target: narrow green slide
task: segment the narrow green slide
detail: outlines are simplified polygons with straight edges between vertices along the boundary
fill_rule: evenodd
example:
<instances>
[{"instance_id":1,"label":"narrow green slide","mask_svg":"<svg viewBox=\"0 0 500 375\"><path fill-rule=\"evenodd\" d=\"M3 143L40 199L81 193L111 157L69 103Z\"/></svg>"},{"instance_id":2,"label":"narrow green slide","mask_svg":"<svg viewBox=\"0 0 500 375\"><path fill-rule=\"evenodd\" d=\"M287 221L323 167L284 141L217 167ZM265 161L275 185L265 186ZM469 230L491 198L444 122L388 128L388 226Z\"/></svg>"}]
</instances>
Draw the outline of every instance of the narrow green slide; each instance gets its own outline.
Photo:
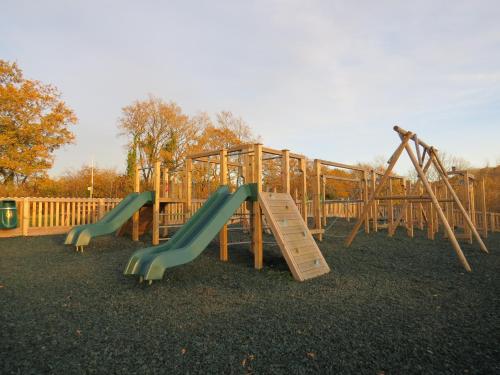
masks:
<instances>
[{"instance_id":1,"label":"narrow green slide","mask_svg":"<svg viewBox=\"0 0 500 375\"><path fill-rule=\"evenodd\" d=\"M133 214L146 204L154 202L154 192L144 192L142 193L134 193L130 194L125 198L114 208L110 211L100 220L97 223L93 224L82 225L74 228L68 233L65 240L65 244L71 244L77 246L77 247L87 245L93 237L109 234L118 230L127 220L131 218Z\"/></svg>"},{"instance_id":2,"label":"narrow green slide","mask_svg":"<svg viewBox=\"0 0 500 375\"><path fill-rule=\"evenodd\" d=\"M190 219L187 223L180 228L168 242L157 246L141 249L135 252L131 257L124 272L125 275L136 275L145 280L159 280L163 278L166 269L190 262L200 255L245 200L249 199L256 200L256 189L254 184L247 184L238 188L236 192L231 194L227 186L220 187Z\"/></svg>"}]
</instances>

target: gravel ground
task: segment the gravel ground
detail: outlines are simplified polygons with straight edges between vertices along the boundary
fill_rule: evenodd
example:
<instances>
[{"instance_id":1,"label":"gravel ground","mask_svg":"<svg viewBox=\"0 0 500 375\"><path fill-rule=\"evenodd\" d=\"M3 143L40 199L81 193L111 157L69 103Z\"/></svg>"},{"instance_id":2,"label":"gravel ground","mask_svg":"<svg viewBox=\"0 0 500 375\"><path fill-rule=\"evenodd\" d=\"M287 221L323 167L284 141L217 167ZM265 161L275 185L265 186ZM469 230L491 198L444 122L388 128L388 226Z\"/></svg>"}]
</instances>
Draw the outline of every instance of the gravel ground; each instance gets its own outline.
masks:
<instances>
[{"instance_id":1,"label":"gravel ground","mask_svg":"<svg viewBox=\"0 0 500 375\"><path fill-rule=\"evenodd\" d=\"M53 373L57 374L90 373L226 373L291 374L314 373L379 374L446 373L453 374L500 374L500 233L487 239L491 255L480 254L477 246L462 245L474 271L468 275L461 269L449 243L442 239L428 241L421 232L412 241L400 233L389 239L385 233L358 236L350 249L344 248L341 242L352 224L339 221L330 236L320 245L332 270L329 275L302 283L293 280L282 258L265 248L266 268L260 272L252 269L252 259L246 248L231 248L229 263L218 262L217 246L213 245L193 263L169 271L164 280L147 288L122 275L123 268L134 249L146 246L148 242L133 243L127 238L102 237L94 240L82 256L63 245L63 236L2 239L0 243L0 374Z\"/></svg>"}]
</instances>

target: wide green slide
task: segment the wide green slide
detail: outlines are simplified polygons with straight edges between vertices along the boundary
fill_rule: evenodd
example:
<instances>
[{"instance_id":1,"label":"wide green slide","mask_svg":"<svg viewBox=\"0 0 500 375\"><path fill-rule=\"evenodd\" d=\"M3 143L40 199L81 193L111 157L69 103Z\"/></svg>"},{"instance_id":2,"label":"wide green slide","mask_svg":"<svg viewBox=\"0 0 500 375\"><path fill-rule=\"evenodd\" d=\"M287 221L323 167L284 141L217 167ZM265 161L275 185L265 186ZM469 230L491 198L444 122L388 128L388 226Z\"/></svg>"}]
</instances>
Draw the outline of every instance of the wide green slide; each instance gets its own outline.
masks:
<instances>
[{"instance_id":1,"label":"wide green slide","mask_svg":"<svg viewBox=\"0 0 500 375\"><path fill-rule=\"evenodd\" d=\"M77 246L77 247L87 245L93 237L110 234L116 231L136 212L145 205L154 201L154 192L144 192L142 193L133 193L124 198L117 206L110 211L101 219L97 223L78 226L72 229L67 235L65 240L65 244L71 244Z\"/></svg>"},{"instance_id":2,"label":"wide green slide","mask_svg":"<svg viewBox=\"0 0 500 375\"><path fill-rule=\"evenodd\" d=\"M256 187L254 183L240 186L232 195L227 186L221 186L190 219L190 220L179 229L168 242L157 246L141 249L135 252L131 257L124 272L125 275L136 275L145 280L159 280L163 278L166 269L190 262L200 255L246 199L256 200Z\"/></svg>"}]
</instances>

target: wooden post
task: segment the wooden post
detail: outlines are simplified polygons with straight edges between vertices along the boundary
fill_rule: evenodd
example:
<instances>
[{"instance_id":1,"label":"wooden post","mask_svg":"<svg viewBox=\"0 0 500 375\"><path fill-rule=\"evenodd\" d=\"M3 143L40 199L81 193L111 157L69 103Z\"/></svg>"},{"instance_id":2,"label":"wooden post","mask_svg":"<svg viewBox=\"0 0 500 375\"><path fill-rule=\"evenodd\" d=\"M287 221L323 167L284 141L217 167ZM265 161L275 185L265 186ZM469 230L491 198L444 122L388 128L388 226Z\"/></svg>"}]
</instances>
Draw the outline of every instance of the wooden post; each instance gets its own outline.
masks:
<instances>
[{"instance_id":1,"label":"wooden post","mask_svg":"<svg viewBox=\"0 0 500 375\"><path fill-rule=\"evenodd\" d=\"M163 168L163 173L162 178L163 176L162 187L161 196L164 197L169 197L169 192L170 188L169 183L169 169L167 168Z\"/></svg>"},{"instance_id":2,"label":"wooden post","mask_svg":"<svg viewBox=\"0 0 500 375\"><path fill-rule=\"evenodd\" d=\"M23 234L24 216L24 201L22 200L16 200L15 202L15 206L17 210L18 214L18 227L21 233L21 235Z\"/></svg>"},{"instance_id":3,"label":"wooden post","mask_svg":"<svg viewBox=\"0 0 500 375\"><path fill-rule=\"evenodd\" d=\"M262 232L262 218L261 209L258 200L257 200L252 203L252 248L254 256L254 267L257 269L262 269L263 265L263 255ZM254 180L253 182L257 184L257 191L259 194L262 190L262 144L254 144L254 151L253 174Z\"/></svg>"},{"instance_id":4,"label":"wooden post","mask_svg":"<svg viewBox=\"0 0 500 375\"><path fill-rule=\"evenodd\" d=\"M368 174L366 170L364 170L363 173L363 209L366 205L367 206L369 198L368 181ZM370 225L369 220L365 220L365 231L367 234L370 233ZM358 212L358 216L357 214L358 220L361 216L361 208Z\"/></svg>"},{"instance_id":5,"label":"wooden post","mask_svg":"<svg viewBox=\"0 0 500 375\"><path fill-rule=\"evenodd\" d=\"M57 200L55 202L55 226L60 226L60 202L61 201ZM93 220L90 222L92 223L95 221ZM95 205L95 200L93 204ZM93 214L92 216L94 216L94 211Z\"/></svg>"},{"instance_id":6,"label":"wooden post","mask_svg":"<svg viewBox=\"0 0 500 375\"><path fill-rule=\"evenodd\" d=\"M455 212L454 203L452 202L451 201L450 206L451 216L450 225L454 231L455 228Z\"/></svg>"},{"instance_id":7,"label":"wooden post","mask_svg":"<svg viewBox=\"0 0 500 375\"><path fill-rule=\"evenodd\" d=\"M98 205L98 218L99 220L102 219L105 213L105 205L104 200L103 198L99 198Z\"/></svg>"},{"instance_id":8,"label":"wooden post","mask_svg":"<svg viewBox=\"0 0 500 375\"><path fill-rule=\"evenodd\" d=\"M434 211L432 202L428 202L426 205L426 209L427 209L426 213L427 221L427 238L431 240L435 239L434 238ZM432 185L431 183L431 187L432 189Z\"/></svg>"},{"instance_id":9,"label":"wooden post","mask_svg":"<svg viewBox=\"0 0 500 375\"><path fill-rule=\"evenodd\" d=\"M315 159L313 169L314 178L313 183L313 198L314 224L315 222L314 228L319 231L317 235L318 240L322 242L322 234L320 231L322 229L321 212L321 164L319 160Z\"/></svg>"},{"instance_id":10,"label":"wooden post","mask_svg":"<svg viewBox=\"0 0 500 375\"><path fill-rule=\"evenodd\" d=\"M37 204L37 209L38 207L37 214L37 225L38 227L42 227L42 221L43 213L42 211L43 207L43 203L42 201L38 201ZM73 218L75 224L76 222L76 204L77 203L73 202Z\"/></svg>"},{"instance_id":11,"label":"wooden post","mask_svg":"<svg viewBox=\"0 0 500 375\"><path fill-rule=\"evenodd\" d=\"M185 173L184 190L185 194L184 211L184 223L189 219L191 215L192 203L192 160L188 157L185 162Z\"/></svg>"},{"instance_id":12,"label":"wooden post","mask_svg":"<svg viewBox=\"0 0 500 375\"><path fill-rule=\"evenodd\" d=\"M394 218L393 215L394 206L393 205L393 201L391 198L388 202L387 207L388 211L387 215L388 223L388 228L392 227ZM388 181L388 192L391 197L393 194L392 178L391 177Z\"/></svg>"},{"instance_id":13,"label":"wooden post","mask_svg":"<svg viewBox=\"0 0 500 375\"><path fill-rule=\"evenodd\" d=\"M461 203L458 197L447 178L446 171L436 153L433 151L431 156L433 159L434 164L436 168L443 178L443 180L447 187L455 203L464 216L465 221L473 233L476 239L480 246L480 248L483 252L488 253L487 249L479 234L473 224L465 209Z\"/></svg>"},{"instance_id":14,"label":"wooden post","mask_svg":"<svg viewBox=\"0 0 500 375\"><path fill-rule=\"evenodd\" d=\"M358 219L361 213L361 211L362 207L365 202L365 198L364 183L364 179L362 178L361 177L360 182L358 202L356 206L356 211L355 218ZM367 220L365 223L365 231L366 233L366 228ZM368 230L369 232L369 228L368 226Z\"/></svg>"},{"instance_id":15,"label":"wooden post","mask_svg":"<svg viewBox=\"0 0 500 375\"><path fill-rule=\"evenodd\" d=\"M421 202L419 203L418 204L418 215L419 225L419 229L422 230L424 229L424 220L423 213L424 207L422 202ZM419 194L422 195L423 193L423 188L420 184L419 186Z\"/></svg>"},{"instance_id":16,"label":"wooden post","mask_svg":"<svg viewBox=\"0 0 500 375\"><path fill-rule=\"evenodd\" d=\"M139 239L139 223L140 219L139 210L138 210L133 214L132 221L133 221L132 238L133 241L138 241ZM137 165L135 166L134 181L134 192L139 194L140 190L140 173L139 166Z\"/></svg>"},{"instance_id":17,"label":"wooden post","mask_svg":"<svg viewBox=\"0 0 500 375\"><path fill-rule=\"evenodd\" d=\"M486 197L485 182L485 178L483 177L480 182L480 187L481 199L480 203L481 205L482 221L483 225L482 227L483 233L483 237L487 239L488 233L488 225L487 214Z\"/></svg>"},{"instance_id":18,"label":"wooden post","mask_svg":"<svg viewBox=\"0 0 500 375\"><path fill-rule=\"evenodd\" d=\"M282 149L281 169L282 169L281 173L282 181L283 192L289 194L290 194L290 163L289 150L285 149L283 151Z\"/></svg>"},{"instance_id":19,"label":"wooden post","mask_svg":"<svg viewBox=\"0 0 500 375\"><path fill-rule=\"evenodd\" d=\"M373 231L376 232L378 231L378 201L374 199L372 210L372 219ZM371 170L372 177L372 192L373 196L375 196L376 184L376 174L375 170Z\"/></svg>"},{"instance_id":20,"label":"wooden post","mask_svg":"<svg viewBox=\"0 0 500 375\"><path fill-rule=\"evenodd\" d=\"M159 245L159 241L160 209L160 204L161 182L161 165L160 161L156 161L154 165L154 193L153 216L153 226L152 245Z\"/></svg>"},{"instance_id":21,"label":"wooden post","mask_svg":"<svg viewBox=\"0 0 500 375\"><path fill-rule=\"evenodd\" d=\"M416 170L419 175L421 180L437 211L439 216L443 223L446 228L447 233L449 238L462 266L469 272L471 271L470 265L465 257L451 228L442 210L430 184L425 174L419 164L410 146L406 143L405 147L408 154Z\"/></svg>"},{"instance_id":22,"label":"wooden post","mask_svg":"<svg viewBox=\"0 0 500 375\"><path fill-rule=\"evenodd\" d=\"M241 167L239 167L240 174L243 178L244 183L252 182L251 171L251 163L249 153L245 153L241 157ZM251 208L252 202L247 201L243 206L243 210L242 211L243 215L242 220L242 224L245 229L245 231L250 232L251 224L250 216L251 212ZM247 148L247 152L250 150ZM252 249L249 250L253 251Z\"/></svg>"},{"instance_id":23,"label":"wooden post","mask_svg":"<svg viewBox=\"0 0 500 375\"><path fill-rule=\"evenodd\" d=\"M228 238L227 223L222 228L219 234L220 254L220 261L228 261ZM220 168L220 182L219 180L220 185L227 185L228 181L227 180L228 173L227 162L227 149L222 149L219 154L220 160L219 164Z\"/></svg>"},{"instance_id":24,"label":"wooden post","mask_svg":"<svg viewBox=\"0 0 500 375\"><path fill-rule=\"evenodd\" d=\"M413 216L413 206L412 202L409 202L408 206L407 217L407 230L408 236L412 238L414 237ZM406 184L406 190L409 194L411 191L411 181L407 181Z\"/></svg>"},{"instance_id":25,"label":"wooden post","mask_svg":"<svg viewBox=\"0 0 500 375\"><path fill-rule=\"evenodd\" d=\"M321 187L321 193L322 213L322 223L325 228L327 224L327 213L326 208L327 210L326 203L326 180L325 176L322 176ZM348 217L348 222L349 220L349 215Z\"/></svg>"},{"instance_id":26,"label":"wooden post","mask_svg":"<svg viewBox=\"0 0 500 375\"><path fill-rule=\"evenodd\" d=\"M177 198L185 201L184 193L185 177L183 181L182 178L180 182L176 184L177 188ZM182 172L185 174L185 171ZM173 196L173 195L174 194L170 195ZM184 203L185 205L185 202Z\"/></svg>"},{"instance_id":27,"label":"wooden post","mask_svg":"<svg viewBox=\"0 0 500 375\"><path fill-rule=\"evenodd\" d=\"M27 198L23 198L22 205L22 235L27 237L29 228L30 222L30 212L29 208L30 208L29 198L25 197Z\"/></svg>"},{"instance_id":28,"label":"wooden post","mask_svg":"<svg viewBox=\"0 0 500 375\"><path fill-rule=\"evenodd\" d=\"M65 206L66 204L62 198L59 202L60 206L60 226L65 226Z\"/></svg>"},{"instance_id":29,"label":"wooden post","mask_svg":"<svg viewBox=\"0 0 500 375\"><path fill-rule=\"evenodd\" d=\"M307 226L308 219L307 204L307 162L305 158L301 158L300 161L300 169L302 173L301 179L302 201L302 215L304 220Z\"/></svg>"},{"instance_id":30,"label":"wooden post","mask_svg":"<svg viewBox=\"0 0 500 375\"><path fill-rule=\"evenodd\" d=\"M440 223L439 218L437 212L435 212L434 222L435 224L434 229L434 233L440 232L439 231L439 227ZM435 185L435 194L438 199L438 203L439 202L440 194L439 196L440 191L439 190L439 186ZM442 204L440 203L439 203L440 205ZM441 207L442 209L444 208L442 207ZM444 213L444 210L443 211Z\"/></svg>"},{"instance_id":31,"label":"wooden post","mask_svg":"<svg viewBox=\"0 0 500 375\"><path fill-rule=\"evenodd\" d=\"M470 173L466 172L463 177L464 187L465 202L466 206L466 210L469 216L471 215L471 196L470 187L469 174ZM472 233L470 229L466 224L465 226L465 219L464 221L464 231L468 239L469 243L472 243Z\"/></svg>"},{"instance_id":32,"label":"wooden post","mask_svg":"<svg viewBox=\"0 0 500 375\"><path fill-rule=\"evenodd\" d=\"M245 154L244 157L245 158L247 162L247 166L246 170L248 181L255 181L254 174L254 156L253 151L254 146L252 146L247 150L250 154Z\"/></svg>"},{"instance_id":33,"label":"wooden post","mask_svg":"<svg viewBox=\"0 0 500 375\"><path fill-rule=\"evenodd\" d=\"M473 178L469 175L470 193L470 200L471 204L470 217L473 224L473 226L477 228L476 212L475 199L475 189L474 182ZM472 244L472 233L471 233L469 242Z\"/></svg>"},{"instance_id":34,"label":"wooden post","mask_svg":"<svg viewBox=\"0 0 500 375\"><path fill-rule=\"evenodd\" d=\"M161 195L162 197L169 198L171 193L170 192L170 177L168 168L164 167L166 168L162 168L163 172L162 174ZM167 203L163 207L163 212L159 212L163 215L160 220L161 227L162 225L161 236L163 238L168 238L168 217L167 215L169 207Z\"/></svg>"},{"instance_id":35,"label":"wooden post","mask_svg":"<svg viewBox=\"0 0 500 375\"><path fill-rule=\"evenodd\" d=\"M383 187L390 175L403 150L407 145L408 141L412 134L408 132L403 138L401 143L390 158L389 165L375 190L372 194L368 203L364 208L361 216L358 220L347 238L345 239L345 245L349 247L360 228L364 220L368 220L368 214L371 208L374 207L375 197L379 195Z\"/></svg>"},{"instance_id":36,"label":"wooden post","mask_svg":"<svg viewBox=\"0 0 500 375\"><path fill-rule=\"evenodd\" d=\"M251 163L250 159L251 159L250 149L246 149L244 154L240 156L240 160L241 166L237 169L239 170L239 174L242 178L245 184L253 182L250 171L251 167ZM251 227L252 223L250 218L252 210L252 202L247 200L243 206L243 225L246 231L251 234ZM250 246L250 251L253 251L251 245Z\"/></svg>"},{"instance_id":37,"label":"wooden post","mask_svg":"<svg viewBox=\"0 0 500 375\"><path fill-rule=\"evenodd\" d=\"M52 202L49 202L49 211L48 226L51 227L53 226L54 214L54 202L50 201ZM84 213L84 220L83 224L87 224L87 222L85 219L85 210ZM85 203L84 206L84 211L85 209Z\"/></svg>"},{"instance_id":38,"label":"wooden post","mask_svg":"<svg viewBox=\"0 0 500 375\"><path fill-rule=\"evenodd\" d=\"M433 205L430 201L427 205L428 210L427 213L427 238L433 240L434 240L434 212Z\"/></svg>"},{"instance_id":39,"label":"wooden post","mask_svg":"<svg viewBox=\"0 0 500 375\"><path fill-rule=\"evenodd\" d=\"M445 210L445 214L449 224L452 229L453 231L454 229L454 228L451 221L450 208L450 202L445 202L444 206ZM448 200L448 192L446 188L447 187L444 187L443 192L443 196L445 200ZM443 234L446 238L447 234L445 228L443 226Z\"/></svg>"}]
</instances>

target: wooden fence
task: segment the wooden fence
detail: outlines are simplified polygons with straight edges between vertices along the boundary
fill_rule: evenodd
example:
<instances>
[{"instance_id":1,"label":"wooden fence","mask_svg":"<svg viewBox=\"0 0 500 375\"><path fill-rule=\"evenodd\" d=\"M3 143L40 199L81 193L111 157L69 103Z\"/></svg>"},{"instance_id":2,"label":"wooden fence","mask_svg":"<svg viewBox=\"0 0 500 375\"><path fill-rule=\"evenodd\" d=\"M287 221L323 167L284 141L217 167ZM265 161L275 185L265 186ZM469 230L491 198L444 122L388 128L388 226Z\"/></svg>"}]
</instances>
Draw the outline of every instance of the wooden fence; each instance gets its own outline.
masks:
<instances>
[{"instance_id":1,"label":"wooden fence","mask_svg":"<svg viewBox=\"0 0 500 375\"><path fill-rule=\"evenodd\" d=\"M358 218L362 210L363 206L363 202L352 202L326 201L322 211L327 218L336 217L350 219ZM174 204L169 204L166 212L168 222L172 224L179 224L183 223L184 217L184 203L176 203ZM487 219L488 231L496 232L500 232L500 213L487 213ZM464 228L464 220L463 216L459 210L454 210L454 225L459 228ZM483 229L483 213L479 211L475 211L475 222L478 229ZM205 200L201 199L192 199L192 213L196 212L203 204ZM388 205L379 205L379 218L387 218ZM308 217L313 217L313 201L307 201L307 209ZM416 208L413 209L413 218L415 224L419 220ZM399 212L400 206L394 205L394 212L393 217L397 217ZM300 211L302 205L300 201L296 203ZM245 211L243 205L239 211L240 214Z\"/></svg>"},{"instance_id":2,"label":"wooden fence","mask_svg":"<svg viewBox=\"0 0 500 375\"><path fill-rule=\"evenodd\" d=\"M117 205L122 200L119 198L55 198L27 197L25 198L0 198L0 200L8 199L16 201L16 205L18 214L18 227L14 229L0 230L0 237L27 236L58 234L66 233L73 227L78 225L94 223Z\"/></svg>"},{"instance_id":3,"label":"wooden fence","mask_svg":"<svg viewBox=\"0 0 500 375\"><path fill-rule=\"evenodd\" d=\"M59 234L65 233L73 227L78 225L95 223L120 202L122 198L50 198L28 197L26 198L0 198L0 200L9 199L16 201L18 213L18 228L6 230L0 230L0 237L29 236ZM330 202L326 201L322 211L328 217L357 218L362 208L363 203L349 202ZM186 219L184 212L184 202L175 202L167 205L165 218L169 224L182 224ZM488 230L494 232L500 232L500 213L487 213L487 220ZM192 199L192 213L196 212L204 203L204 199ZM464 227L463 217L458 210L455 214L455 226ZM483 227L483 216L481 212L475 212L478 229ZM308 201L307 205L308 217L313 217L312 201ZM387 207L379 206L382 217ZM246 211L243 205L239 211L240 215ZM299 209L301 209L301 203L297 202ZM397 206L395 206L395 215L397 215ZM417 220L416 215L413 220Z\"/></svg>"},{"instance_id":4,"label":"wooden fence","mask_svg":"<svg viewBox=\"0 0 500 375\"><path fill-rule=\"evenodd\" d=\"M364 203L342 202L335 201L337 202L325 202L325 206L322 212L326 212L326 217L357 218L361 212ZM487 230L491 232L500 232L500 213L487 212L486 219ZM453 219L452 221L456 227L464 229L465 227L465 222L463 214L456 208L453 212ZM484 229L484 221L483 212L479 211L475 211L473 220L478 230ZM379 218L387 218L388 205L378 205L379 214ZM397 217L402 206L394 205L394 212L393 217ZM416 209L412 210L414 223L417 223L419 219L418 214ZM308 217L312 217L312 202L308 202Z\"/></svg>"}]
</instances>

